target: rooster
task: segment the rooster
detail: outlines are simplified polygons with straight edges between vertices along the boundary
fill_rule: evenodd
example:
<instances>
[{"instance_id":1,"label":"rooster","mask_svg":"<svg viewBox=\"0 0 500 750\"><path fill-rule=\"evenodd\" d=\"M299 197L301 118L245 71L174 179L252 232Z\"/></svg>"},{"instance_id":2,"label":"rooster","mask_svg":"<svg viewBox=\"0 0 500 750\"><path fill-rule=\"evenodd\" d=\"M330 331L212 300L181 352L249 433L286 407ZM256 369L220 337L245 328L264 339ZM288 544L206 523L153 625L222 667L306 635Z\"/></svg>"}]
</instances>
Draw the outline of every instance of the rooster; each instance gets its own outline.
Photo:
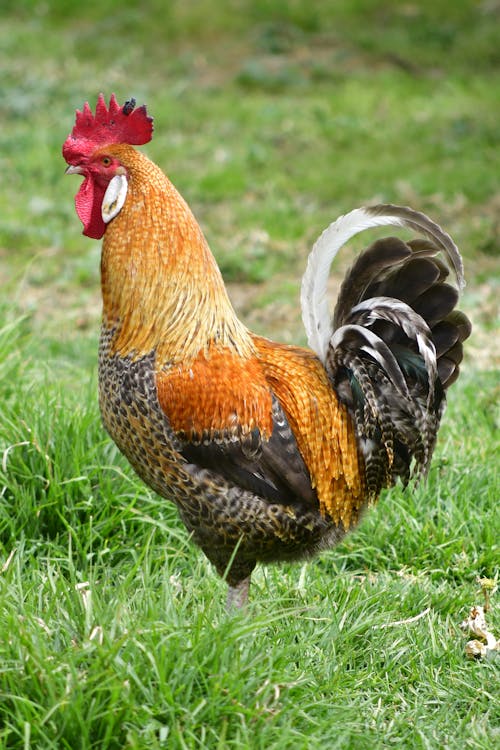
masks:
<instances>
[{"instance_id":1,"label":"rooster","mask_svg":"<svg viewBox=\"0 0 500 750\"><path fill-rule=\"evenodd\" d=\"M241 606L247 601L251 574L256 564L307 558L339 541L385 488L427 474L449 385L458 377L463 343L471 331L467 317L454 309L464 281L461 257L451 238L426 216L403 206L381 205L353 210L329 226L313 247L303 279L301 296L302 314L310 348L279 344L250 332L238 318L229 299L221 274L193 213L162 170L134 147L151 141L153 119L132 99L120 107L113 94L108 107L100 94L94 115L87 103L76 115L76 122L62 149L68 173L85 177L74 201L86 237L103 240L101 265L103 313L99 352L99 402L104 426L142 480L162 496L176 503L183 523L228 585L228 606ZM407 241L391 237L377 240L358 256L342 284L333 315L329 313L326 291L330 266L339 248L360 231L385 225L409 228L421 237ZM457 287L446 281L451 269Z\"/></svg>"}]
</instances>

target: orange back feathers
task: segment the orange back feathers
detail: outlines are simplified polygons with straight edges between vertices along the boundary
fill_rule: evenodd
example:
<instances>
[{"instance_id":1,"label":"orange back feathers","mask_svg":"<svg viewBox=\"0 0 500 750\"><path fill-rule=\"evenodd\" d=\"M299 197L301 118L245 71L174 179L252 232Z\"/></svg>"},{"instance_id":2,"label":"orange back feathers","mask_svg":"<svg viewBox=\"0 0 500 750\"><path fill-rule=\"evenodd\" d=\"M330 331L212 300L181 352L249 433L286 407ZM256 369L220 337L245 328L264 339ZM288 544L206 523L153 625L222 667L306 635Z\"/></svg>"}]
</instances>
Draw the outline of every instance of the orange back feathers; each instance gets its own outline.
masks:
<instances>
[{"instance_id":1,"label":"orange back feathers","mask_svg":"<svg viewBox=\"0 0 500 750\"><path fill-rule=\"evenodd\" d=\"M157 372L157 387L160 404L174 430L190 441L199 441L203 438L214 440L226 433L241 437L258 428L263 439L269 439L273 427L271 414L272 400L270 391L264 376L262 365L256 357L245 359L228 350L212 346L207 353L203 352L189 365L180 364Z\"/></svg>"},{"instance_id":2,"label":"orange back feathers","mask_svg":"<svg viewBox=\"0 0 500 750\"><path fill-rule=\"evenodd\" d=\"M313 486L316 490L322 515L329 515L335 523L342 523L346 529L357 521L364 501L364 484L358 461L357 443L353 426L346 409L339 401L319 360L310 350L279 344L260 337L253 337L269 385L281 403L296 439L300 451L309 470Z\"/></svg>"}]
</instances>

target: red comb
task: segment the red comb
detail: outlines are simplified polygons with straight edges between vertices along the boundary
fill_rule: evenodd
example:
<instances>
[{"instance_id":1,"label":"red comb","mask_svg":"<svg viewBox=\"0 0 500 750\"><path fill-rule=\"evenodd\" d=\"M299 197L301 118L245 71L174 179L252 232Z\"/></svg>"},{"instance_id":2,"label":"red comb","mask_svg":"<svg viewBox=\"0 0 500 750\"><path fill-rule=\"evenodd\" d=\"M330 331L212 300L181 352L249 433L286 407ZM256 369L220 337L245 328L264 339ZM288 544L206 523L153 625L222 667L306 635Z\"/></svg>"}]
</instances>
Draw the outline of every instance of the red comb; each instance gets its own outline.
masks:
<instances>
[{"instance_id":1,"label":"red comb","mask_svg":"<svg viewBox=\"0 0 500 750\"><path fill-rule=\"evenodd\" d=\"M89 154L97 148L114 143L127 143L133 145L143 145L152 139L153 119L148 116L145 105L135 109L135 99L128 100L121 108L117 102L116 97L112 93L108 109L101 93L97 101L95 116L91 110L89 105L86 101L82 111L77 110L75 124L70 134L63 145L63 156L68 163L77 163L81 157Z\"/></svg>"}]
</instances>

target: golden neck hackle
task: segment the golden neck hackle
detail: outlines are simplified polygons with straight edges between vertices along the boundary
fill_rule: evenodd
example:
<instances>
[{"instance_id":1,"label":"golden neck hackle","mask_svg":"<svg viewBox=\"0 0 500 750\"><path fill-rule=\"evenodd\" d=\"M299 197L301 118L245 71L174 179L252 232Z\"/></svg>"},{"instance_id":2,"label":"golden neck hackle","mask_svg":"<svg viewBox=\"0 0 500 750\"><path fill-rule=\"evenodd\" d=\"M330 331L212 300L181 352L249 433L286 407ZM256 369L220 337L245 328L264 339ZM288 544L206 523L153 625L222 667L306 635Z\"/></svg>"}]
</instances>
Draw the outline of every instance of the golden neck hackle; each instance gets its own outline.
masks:
<instances>
[{"instance_id":1,"label":"golden neck hackle","mask_svg":"<svg viewBox=\"0 0 500 750\"><path fill-rule=\"evenodd\" d=\"M129 175L127 199L120 213L108 226L104 236L101 268L103 303L103 326L116 330L112 345L115 352L121 355L138 357L155 350L159 366L181 362L185 365L211 346L226 347L244 357L252 356L253 346L249 332L237 318L227 295L221 275L204 237L190 209L162 171L148 159L130 146L120 145L107 149L119 158Z\"/></svg>"}]
</instances>

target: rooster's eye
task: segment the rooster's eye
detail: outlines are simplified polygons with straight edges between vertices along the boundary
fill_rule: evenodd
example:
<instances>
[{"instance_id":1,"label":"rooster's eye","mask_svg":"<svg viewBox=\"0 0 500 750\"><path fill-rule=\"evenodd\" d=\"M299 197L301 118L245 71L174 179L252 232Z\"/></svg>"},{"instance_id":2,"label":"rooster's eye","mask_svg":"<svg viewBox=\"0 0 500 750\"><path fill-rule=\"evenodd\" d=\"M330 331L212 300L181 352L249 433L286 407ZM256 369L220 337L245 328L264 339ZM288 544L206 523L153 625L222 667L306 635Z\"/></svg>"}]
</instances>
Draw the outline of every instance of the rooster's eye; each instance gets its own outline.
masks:
<instances>
[{"instance_id":1,"label":"rooster's eye","mask_svg":"<svg viewBox=\"0 0 500 750\"><path fill-rule=\"evenodd\" d=\"M111 165L111 158L107 156L105 156L102 158L102 162L103 166L108 167Z\"/></svg>"}]
</instances>

